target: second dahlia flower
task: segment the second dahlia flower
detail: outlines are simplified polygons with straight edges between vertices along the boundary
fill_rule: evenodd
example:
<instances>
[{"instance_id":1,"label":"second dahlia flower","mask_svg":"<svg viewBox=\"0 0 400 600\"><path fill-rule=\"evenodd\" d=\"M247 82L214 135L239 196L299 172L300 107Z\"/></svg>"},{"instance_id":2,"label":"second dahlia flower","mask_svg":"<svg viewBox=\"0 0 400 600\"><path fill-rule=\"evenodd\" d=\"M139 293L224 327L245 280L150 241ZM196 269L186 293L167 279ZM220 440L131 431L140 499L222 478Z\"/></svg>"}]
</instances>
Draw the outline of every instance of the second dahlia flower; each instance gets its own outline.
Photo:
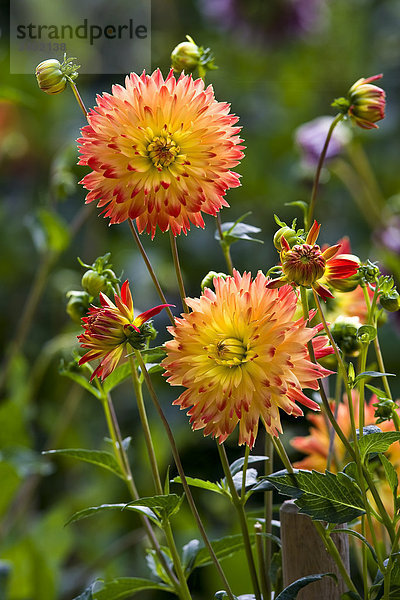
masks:
<instances>
[{"instance_id":1,"label":"second dahlia flower","mask_svg":"<svg viewBox=\"0 0 400 600\"><path fill-rule=\"evenodd\" d=\"M89 350L79 361L80 365L97 359L101 360L91 377L91 381L96 375L104 380L116 367L127 351L127 346L130 345L140 349L145 339L151 336L152 332L143 330L143 325L152 317L160 312L164 308L171 305L159 305L134 317L133 303L128 281L125 281L122 286L120 295L114 294L115 304L104 294L99 293L101 307L91 306L88 316L82 319L82 325L85 330L78 338L82 347Z\"/></svg>"},{"instance_id":2,"label":"second dahlia flower","mask_svg":"<svg viewBox=\"0 0 400 600\"><path fill-rule=\"evenodd\" d=\"M214 215L224 206L228 206L224 196L228 188L239 186L239 175L232 170L243 156L237 116L230 114L230 104L215 100L212 86L205 87L202 79L193 80L191 76L183 75L176 79L171 70L166 80L158 69L151 75L131 73L126 79L125 86L113 85L112 93L97 97L97 106L87 114L89 125L82 129L82 136L78 141L81 154L80 165L88 165L93 170L80 181L88 191L86 202L96 201L105 217L109 217L111 224L120 223L128 219L135 219L139 232L145 231L154 237L157 226L163 231L170 229L174 235L189 231L191 224L204 227L202 212Z\"/></svg>"},{"instance_id":3,"label":"second dahlia flower","mask_svg":"<svg viewBox=\"0 0 400 600\"><path fill-rule=\"evenodd\" d=\"M293 320L297 304L296 294L289 285L273 291L267 288L268 279L260 272L253 281L249 273L240 274L235 270L232 277L214 279L215 293L207 287L200 298L186 300L192 312L176 319L176 326L169 329L175 339L166 343L167 356L163 362L169 384L187 388L173 403L188 411L193 429L204 429L204 435L212 434L221 444L239 423L239 444L254 445L260 417L269 433L276 435L281 431L279 408L296 417L303 414L297 402L315 410L320 406L304 394L303 388L318 389L318 379L326 376L331 372L310 361L306 343L312 339L317 358L331 352L325 336L314 337L321 329L307 327L303 319Z\"/></svg>"}]
</instances>

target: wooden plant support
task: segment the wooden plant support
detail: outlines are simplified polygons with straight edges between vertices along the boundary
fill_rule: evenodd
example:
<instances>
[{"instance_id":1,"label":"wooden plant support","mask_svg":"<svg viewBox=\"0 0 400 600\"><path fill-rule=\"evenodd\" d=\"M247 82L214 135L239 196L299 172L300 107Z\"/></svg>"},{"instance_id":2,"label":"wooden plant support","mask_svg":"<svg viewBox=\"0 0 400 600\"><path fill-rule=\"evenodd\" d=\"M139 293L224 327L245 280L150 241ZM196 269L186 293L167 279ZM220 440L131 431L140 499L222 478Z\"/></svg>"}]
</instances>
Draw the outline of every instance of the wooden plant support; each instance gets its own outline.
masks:
<instances>
[{"instance_id":1,"label":"wooden plant support","mask_svg":"<svg viewBox=\"0 0 400 600\"><path fill-rule=\"evenodd\" d=\"M306 515L300 513L293 500L283 502L280 511L282 550L282 563L284 588L301 577L308 575L332 572L338 576L338 584L331 578L327 577L317 582L310 584L300 591L297 597L298 600L340 600L341 594L348 590L334 562L328 553L310 518ZM348 572L349 572L349 549L348 536L344 534L333 534L332 538L337 547ZM338 524L338 528L346 526Z\"/></svg>"}]
</instances>

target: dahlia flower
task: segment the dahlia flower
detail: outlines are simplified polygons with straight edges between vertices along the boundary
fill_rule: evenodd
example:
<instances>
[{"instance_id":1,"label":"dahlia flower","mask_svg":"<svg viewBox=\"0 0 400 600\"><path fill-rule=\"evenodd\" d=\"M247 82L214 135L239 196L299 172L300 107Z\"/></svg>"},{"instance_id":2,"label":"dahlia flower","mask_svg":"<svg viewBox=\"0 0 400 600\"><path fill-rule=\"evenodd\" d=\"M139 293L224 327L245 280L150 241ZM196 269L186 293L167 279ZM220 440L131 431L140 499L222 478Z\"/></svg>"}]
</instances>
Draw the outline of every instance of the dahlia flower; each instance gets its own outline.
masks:
<instances>
[{"instance_id":1,"label":"dahlia flower","mask_svg":"<svg viewBox=\"0 0 400 600\"><path fill-rule=\"evenodd\" d=\"M368 78L362 78L353 84L348 93L348 97L350 104L348 111L350 118L360 127L366 129L370 129L379 127L375 123L385 117L385 91L372 83L382 78L382 73Z\"/></svg>"},{"instance_id":2,"label":"dahlia flower","mask_svg":"<svg viewBox=\"0 0 400 600\"><path fill-rule=\"evenodd\" d=\"M214 279L215 293L207 287L199 298L185 300L193 312L176 319L176 326L168 328L175 339L166 343L167 356L162 363L170 384L187 388L173 403L187 410L193 430L204 429L204 435L212 435L222 443L239 423L239 444L246 444L251 448L255 442L260 417L269 433L276 435L281 431L279 408L297 417L304 414L296 402L318 411L320 406L303 393L304 388L318 389L318 380L331 372L310 361L306 343L312 339L317 358L332 352L325 336L315 337L321 327L308 328L302 318L298 320L293 319L297 304L297 297L290 285L271 291L267 286L268 280L260 271L253 281L249 272L240 275L236 270L232 277Z\"/></svg>"},{"instance_id":3,"label":"dahlia flower","mask_svg":"<svg viewBox=\"0 0 400 600\"><path fill-rule=\"evenodd\" d=\"M78 336L81 346L90 350L79 361L80 366L93 360L99 359L100 363L91 375L91 381L96 375L103 380L113 371L123 357L129 343L132 347L140 348L147 337L151 336L152 332L143 330L143 324L167 306L172 306L165 304L157 306L135 317L134 314L133 303L128 280L122 286L120 296L115 294L115 305L105 294L99 293L101 307L91 306L88 316L82 319L82 325L85 329L84 333Z\"/></svg>"},{"instance_id":4,"label":"dahlia flower","mask_svg":"<svg viewBox=\"0 0 400 600\"><path fill-rule=\"evenodd\" d=\"M295 286L312 287L319 296L325 300L334 296L321 282L322 278L326 283L350 277L357 272L359 263L355 258L345 255L334 258L342 244L327 247L323 252L316 243L321 228L315 220L308 234L305 243L293 245L292 249L283 234L280 239L282 249L280 254L282 269L284 273L282 277L272 280L268 284L268 288L277 288L288 283Z\"/></svg>"},{"instance_id":5,"label":"dahlia flower","mask_svg":"<svg viewBox=\"0 0 400 600\"><path fill-rule=\"evenodd\" d=\"M97 106L87 114L89 125L82 129L82 136L78 141L81 155L79 164L88 166L93 170L80 181L88 191L86 203L96 201L105 217L109 217L111 224L120 223L128 219L135 219L139 232L145 231L154 237L157 226L163 231L170 229L174 235L189 231L191 223L204 227L202 212L214 215L224 206L228 206L224 196L228 188L239 186L239 175L231 170L243 156L237 117L229 113L230 104L215 101L212 85L205 89L203 79L193 80L191 76L182 75L176 80L171 70L166 80L158 69L151 75L131 73L125 80L125 87L118 85L113 86L111 95L106 93L97 97Z\"/></svg>"}]
</instances>

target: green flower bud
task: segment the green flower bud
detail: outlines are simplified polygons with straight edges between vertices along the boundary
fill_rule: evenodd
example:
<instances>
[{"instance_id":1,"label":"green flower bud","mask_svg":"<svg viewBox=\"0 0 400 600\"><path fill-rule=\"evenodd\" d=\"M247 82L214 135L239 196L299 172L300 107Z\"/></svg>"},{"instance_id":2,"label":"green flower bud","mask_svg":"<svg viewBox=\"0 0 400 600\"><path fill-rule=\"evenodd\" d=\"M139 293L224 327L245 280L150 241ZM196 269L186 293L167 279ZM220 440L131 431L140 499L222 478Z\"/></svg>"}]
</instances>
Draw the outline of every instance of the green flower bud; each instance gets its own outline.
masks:
<instances>
[{"instance_id":1,"label":"green flower bud","mask_svg":"<svg viewBox=\"0 0 400 600\"><path fill-rule=\"evenodd\" d=\"M75 323L81 324L81 320L86 314L89 308L90 302L90 297L88 293L80 291L71 291L67 293L67 297L69 298L66 309L66 312Z\"/></svg>"},{"instance_id":2,"label":"green flower bud","mask_svg":"<svg viewBox=\"0 0 400 600\"><path fill-rule=\"evenodd\" d=\"M332 335L335 341L338 346L346 356L353 357L358 356L362 347L362 341L356 336L361 325L360 321L358 317L351 317L339 316L332 325L331 330Z\"/></svg>"},{"instance_id":3,"label":"green flower bud","mask_svg":"<svg viewBox=\"0 0 400 600\"><path fill-rule=\"evenodd\" d=\"M397 411L398 405L394 402L387 398L380 399L380 401L372 405L376 408L374 415L377 419L377 423L381 423L385 421L391 420L393 416L393 412Z\"/></svg>"},{"instance_id":4,"label":"green flower bud","mask_svg":"<svg viewBox=\"0 0 400 600\"><path fill-rule=\"evenodd\" d=\"M210 288L212 287L214 278L221 278L226 279L227 275L224 273L220 272L218 273L214 271L209 271L206 276L205 276L201 282L201 290L204 291L205 287Z\"/></svg>"},{"instance_id":5,"label":"green flower bud","mask_svg":"<svg viewBox=\"0 0 400 600\"><path fill-rule=\"evenodd\" d=\"M186 73L191 73L198 67L200 58L202 54L201 50L190 37L191 41L183 42L177 45L171 53L171 65L174 70L178 72L184 71Z\"/></svg>"},{"instance_id":6,"label":"green flower bud","mask_svg":"<svg viewBox=\"0 0 400 600\"><path fill-rule=\"evenodd\" d=\"M81 282L82 286L86 292L92 296L97 297L101 291L105 293L107 291L108 283L107 277L91 269L83 275Z\"/></svg>"},{"instance_id":7,"label":"green flower bud","mask_svg":"<svg viewBox=\"0 0 400 600\"><path fill-rule=\"evenodd\" d=\"M36 69L36 76L38 84L41 90L48 94L57 94L63 91L67 84L67 80L61 69L61 63L55 59L48 59L39 64Z\"/></svg>"},{"instance_id":8,"label":"green flower bud","mask_svg":"<svg viewBox=\"0 0 400 600\"><path fill-rule=\"evenodd\" d=\"M350 292L355 290L359 284L359 278L358 274L357 274L350 277L341 279L330 279L329 284L336 290L342 292Z\"/></svg>"},{"instance_id":9,"label":"green flower bud","mask_svg":"<svg viewBox=\"0 0 400 600\"><path fill-rule=\"evenodd\" d=\"M275 248L280 252L282 249L281 242L281 238L283 234L290 247L298 243L298 237L296 231L291 228L287 226L284 226L277 230L274 236L273 241Z\"/></svg>"},{"instance_id":10,"label":"green flower bud","mask_svg":"<svg viewBox=\"0 0 400 600\"><path fill-rule=\"evenodd\" d=\"M400 296L396 289L392 289L389 293L385 294L381 294L379 301L383 308L390 312L396 312L400 307Z\"/></svg>"}]
</instances>

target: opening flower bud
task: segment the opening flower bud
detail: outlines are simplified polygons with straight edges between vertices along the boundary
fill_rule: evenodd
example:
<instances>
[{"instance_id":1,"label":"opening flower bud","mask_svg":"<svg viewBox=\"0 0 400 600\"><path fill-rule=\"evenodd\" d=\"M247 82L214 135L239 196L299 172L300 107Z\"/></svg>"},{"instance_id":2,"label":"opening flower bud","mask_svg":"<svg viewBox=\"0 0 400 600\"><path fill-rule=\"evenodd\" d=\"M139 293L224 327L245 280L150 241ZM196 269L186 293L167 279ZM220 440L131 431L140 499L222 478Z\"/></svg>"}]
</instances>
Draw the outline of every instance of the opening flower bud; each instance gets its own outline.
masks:
<instances>
[{"instance_id":1,"label":"opening flower bud","mask_svg":"<svg viewBox=\"0 0 400 600\"><path fill-rule=\"evenodd\" d=\"M200 48L199 48L190 37L190 41L182 42L175 47L171 54L171 65L175 72L185 71L185 73L191 73L198 67L200 58L202 53Z\"/></svg>"},{"instance_id":2,"label":"opening flower bud","mask_svg":"<svg viewBox=\"0 0 400 600\"><path fill-rule=\"evenodd\" d=\"M290 247L292 247L297 241L297 235L296 231L291 228L287 226L284 226L277 230L274 236L273 241L275 247L279 252L282 250L281 239L282 235L284 236Z\"/></svg>"},{"instance_id":3,"label":"opening flower bud","mask_svg":"<svg viewBox=\"0 0 400 600\"><path fill-rule=\"evenodd\" d=\"M382 307L386 310L390 312L395 312L400 309L400 296L396 289L392 289L389 293L385 294L381 294L379 301Z\"/></svg>"},{"instance_id":4,"label":"opening flower bud","mask_svg":"<svg viewBox=\"0 0 400 600\"><path fill-rule=\"evenodd\" d=\"M67 84L67 80L61 68L61 63L55 59L48 59L39 64L36 69L36 76L38 84L41 90L48 94L57 94L62 92L65 88Z\"/></svg>"},{"instance_id":5,"label":"opening flower bud","mask_svg":"<svg viewBox=\"0 0 400 600\"><path fill-rule=\"evenodd\" d=\"M365 129L377 128L376 122L385 117L385 91L371 83L382 78L382 73L368 78L361 78L351 87L348 93L348 97L350 104L348 114L357 125Z\"/></svg>"}]
</instances>

